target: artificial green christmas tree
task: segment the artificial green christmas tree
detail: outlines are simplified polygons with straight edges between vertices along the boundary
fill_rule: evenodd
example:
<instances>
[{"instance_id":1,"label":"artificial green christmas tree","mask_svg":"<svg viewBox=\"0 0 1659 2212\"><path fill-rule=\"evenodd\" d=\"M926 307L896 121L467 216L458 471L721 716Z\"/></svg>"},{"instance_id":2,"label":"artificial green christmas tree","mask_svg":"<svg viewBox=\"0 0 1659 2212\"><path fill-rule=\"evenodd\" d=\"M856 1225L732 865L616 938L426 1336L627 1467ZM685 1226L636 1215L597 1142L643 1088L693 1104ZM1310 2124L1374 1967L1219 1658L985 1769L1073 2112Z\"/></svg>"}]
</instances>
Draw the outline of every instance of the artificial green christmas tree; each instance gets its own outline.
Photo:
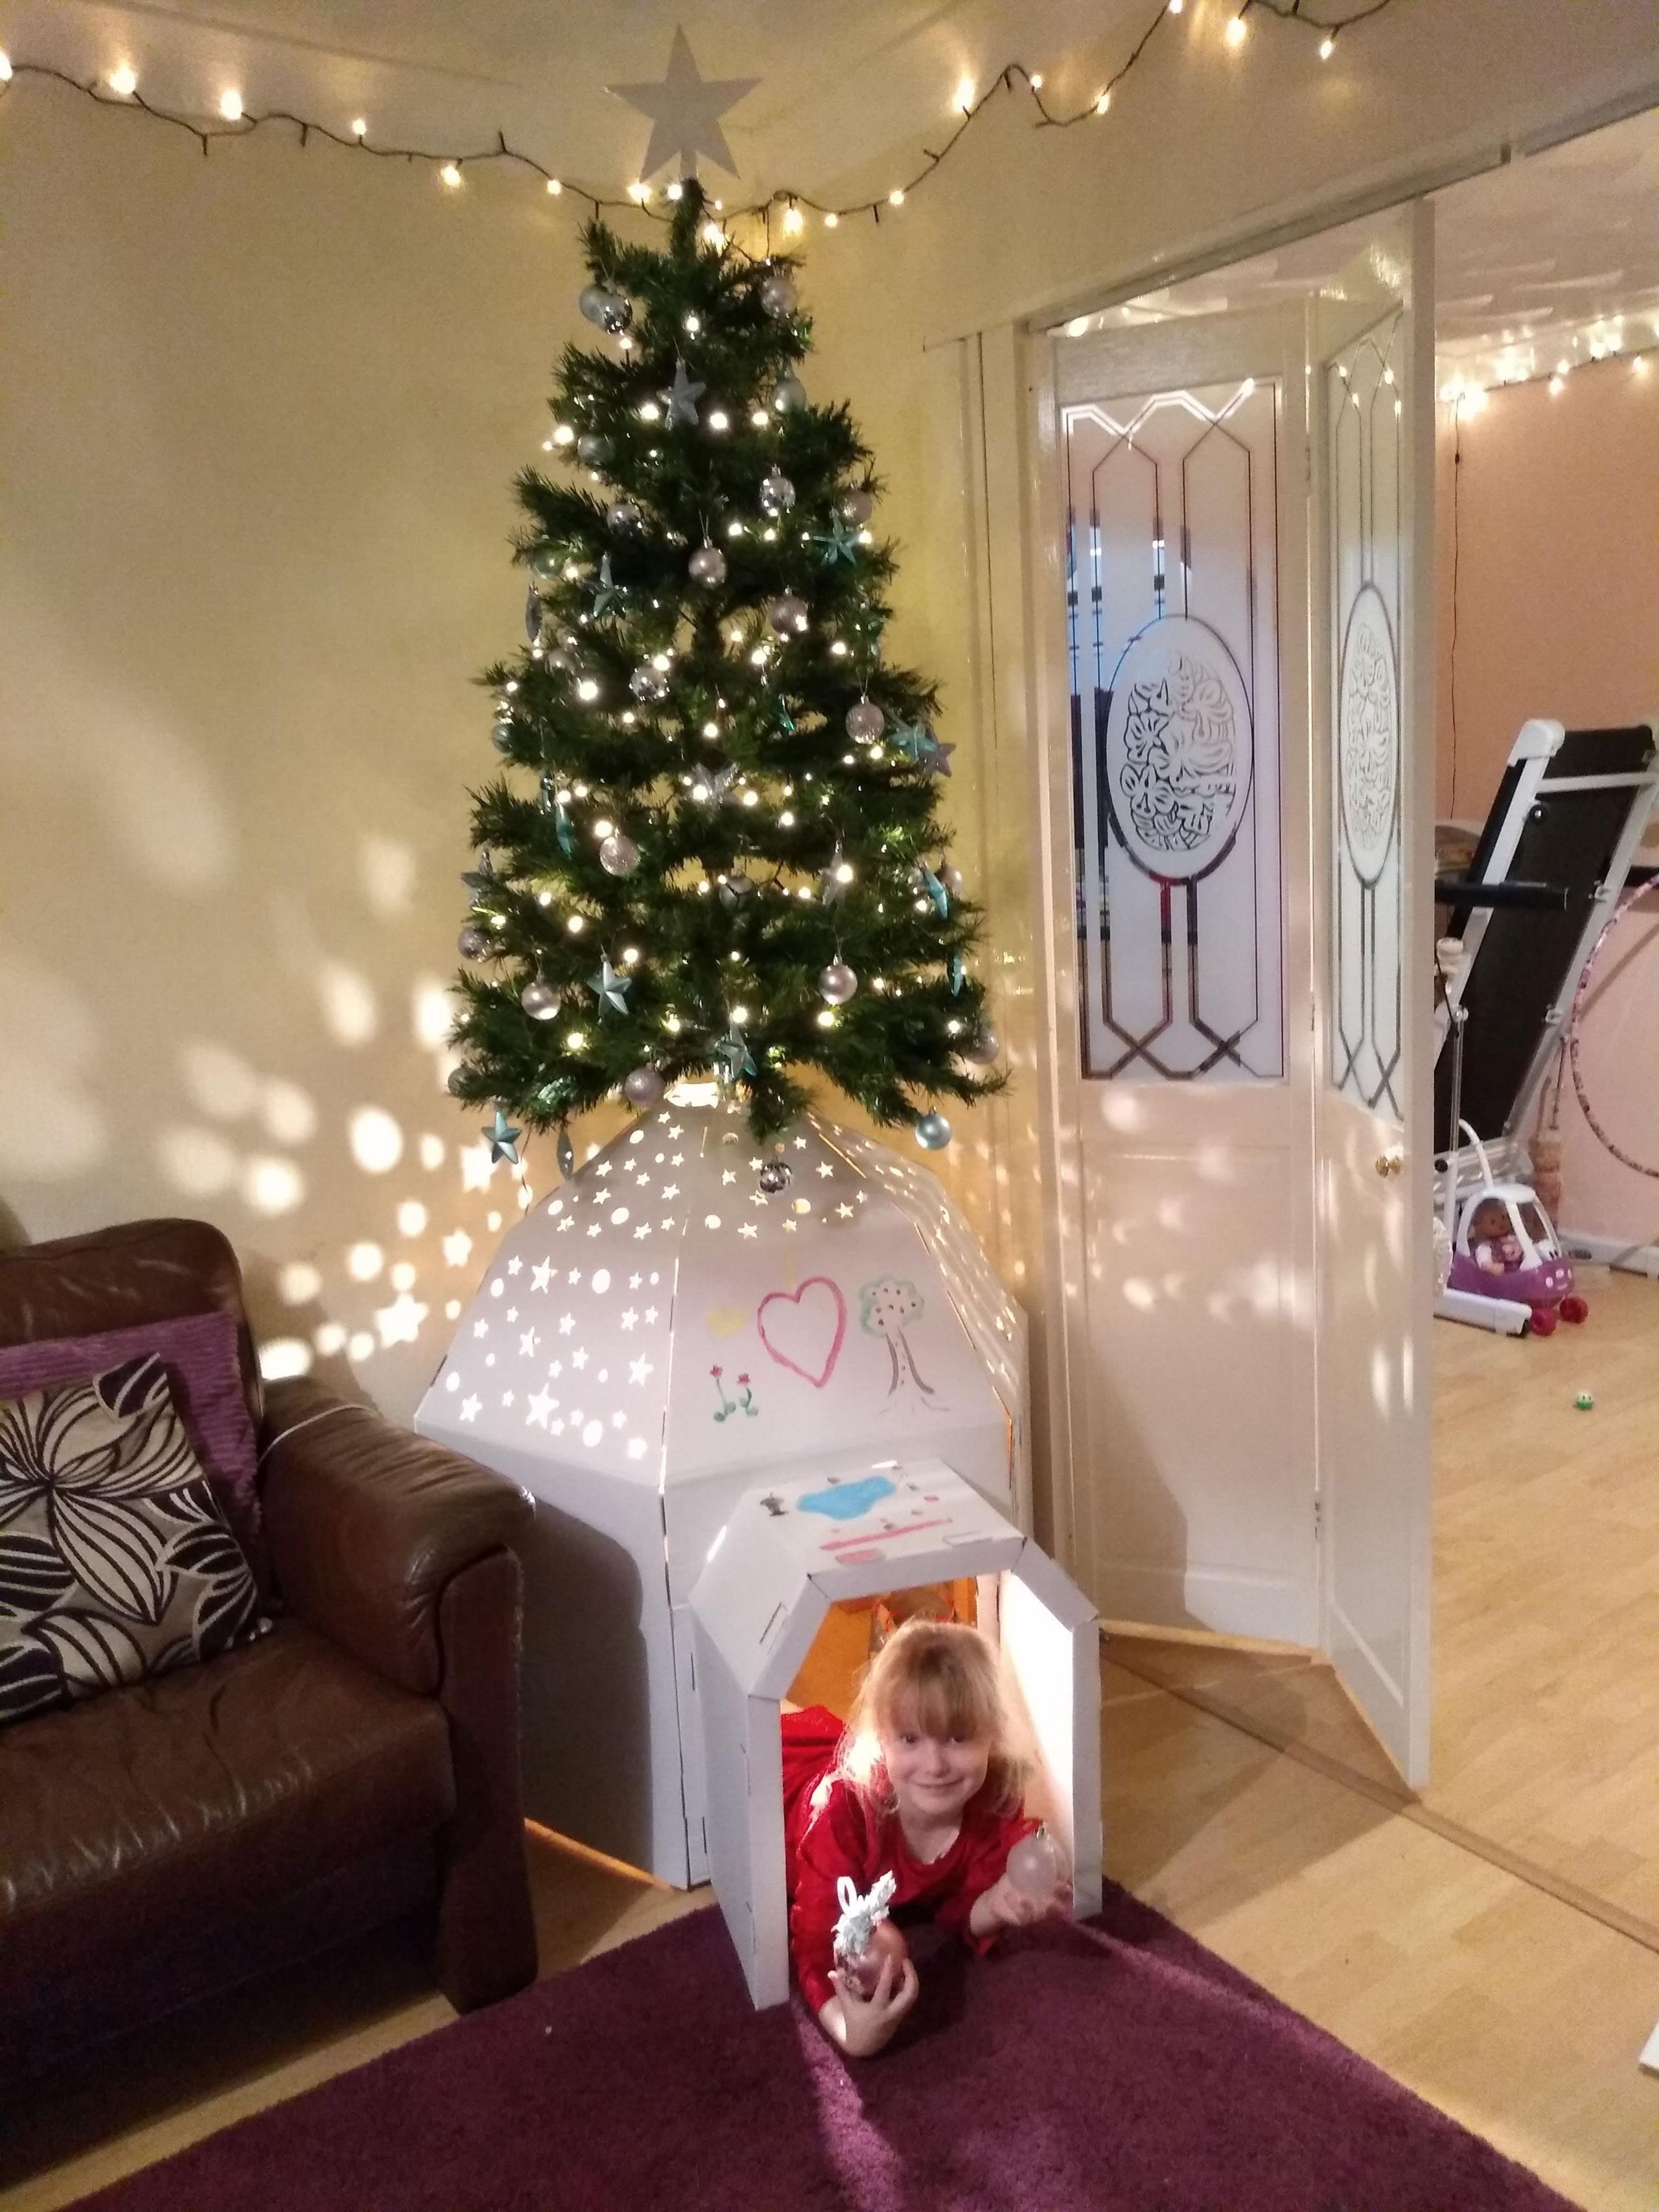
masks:
<instances>
[{"instance_id":1,"label":"artificial green christmas tree","mask_svg":"<svg viewBox=\"0 0 1659 2212\"><path fill-rule=\"evenodd\" d=\"M846 406L812 404L796 374L811 345L788 259L753 260L730 243L690 179L681 186L665 251L626 245L599 222L585 236L592 281L580 304L610 343L565 350L554 408L553 446L576 468L569 482L526 471L517 489L528 523L517 549L532 577L526 651L487 672L506 771L474 798L473 913L465 930L454 1093L534 1129L557 1127L620 1091L644 1108L676 1079L714 1074L746 1105L757 1136L776 1133L808 1103L801 1073L815 1067L884 1125L911 1124L926 1147L950 1141L939 1096L969 1102L1000 1085L981 987L969 964L979 924L947 854L935 803L951 748L934 737L935 688L882 656L893 554L869 529L878 485ZM497 1113L498 1147L514 1133Z\"/></svg>"}]
</instances>

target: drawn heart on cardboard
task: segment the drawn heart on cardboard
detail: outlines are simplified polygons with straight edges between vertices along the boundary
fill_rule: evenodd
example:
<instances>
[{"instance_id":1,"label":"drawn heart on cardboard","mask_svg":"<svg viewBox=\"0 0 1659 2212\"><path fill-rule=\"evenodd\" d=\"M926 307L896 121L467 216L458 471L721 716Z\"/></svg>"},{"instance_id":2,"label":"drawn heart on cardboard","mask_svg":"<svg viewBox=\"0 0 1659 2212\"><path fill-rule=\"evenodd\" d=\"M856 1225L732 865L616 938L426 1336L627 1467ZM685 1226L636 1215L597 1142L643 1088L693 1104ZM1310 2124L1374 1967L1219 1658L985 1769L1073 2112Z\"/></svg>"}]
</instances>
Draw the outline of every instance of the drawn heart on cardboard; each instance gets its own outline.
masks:
<instances>
[{"instance_id":1,"label":"drawn heart on cardboard","mask_svg":"<svg viewBox=\"0 0 1659 2212\"><path fill-rule=\"evenodd\" d=\"M763 1345L774 1360L821 1389L829 1382L842 1347L847 1327L847 1305L837 1284L823 1276L807 1277L794 1291L774 1291L762 1299L757 1311L757 1326Z\"/></svg>"},{"instance_id":2,"label":"drawn heart on cardboard","mask_svg":"<svg viewBox=\"0 0 1659 2212\"><path fill-rule=\"evenodd\" d=\"M801 1497L797 1502L799 1511L820 1514L836 1521L850 1521L860 1517L885 1498L895 1494L896 1486L883 1476L870 1476L853 1483L839 1485Z\"/></svg>"}]
</instances>

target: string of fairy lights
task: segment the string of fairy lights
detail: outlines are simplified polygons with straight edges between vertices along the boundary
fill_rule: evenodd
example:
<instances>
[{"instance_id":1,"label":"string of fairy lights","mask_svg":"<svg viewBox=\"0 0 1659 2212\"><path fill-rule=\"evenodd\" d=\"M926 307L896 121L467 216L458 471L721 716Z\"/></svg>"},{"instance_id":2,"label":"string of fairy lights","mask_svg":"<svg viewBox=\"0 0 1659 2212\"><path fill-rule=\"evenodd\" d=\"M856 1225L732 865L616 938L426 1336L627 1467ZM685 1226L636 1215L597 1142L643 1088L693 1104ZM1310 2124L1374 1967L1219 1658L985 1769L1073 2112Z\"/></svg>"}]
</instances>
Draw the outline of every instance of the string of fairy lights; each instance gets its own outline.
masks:
<instances>
[{"instance_id":1,"label":"string of fairy lights","mask_svg":"<svg viewBox=\"0 0 1659 2212\"><path fill-rule=\"evenodd\" d=\"M621 188L585 182L556 172L496 131L495 144L467 151L380 143L367 115L327 119L281 107L255 108L242 85L225 82L212 94L210 108L185 110L163 105L145 95L131 58L124 55L100 74L84 79L53 64L0 53L0 97L9 94L20 80L39 80L73 90L103 107L132 112L190 135L205 157L217 144L272 128L293 131L302 148L314 139L345 150L428 169L446 191L461 191L468 171L498 164L520 169L540 179L545 194L599 217L606 210L632 208L667 219L657 201L680 197L674 182L660 189L641 176ZM775 216L786 238L799 237L812 215L828 229L860 216L877 224L896 211L937 173L994 100L1022 94L1035 111L1037 128L1066 130L1099 123L1109 115L1123 85L1154 45L1187 11L1187 0L1158 0L1155 11L1121 64L1079 106L1060 109L1046 96L1044 73L1012 60L982 83L963 77L950 105L954 126L938 149L924 149L921 166L884 191L839 204L785 185L762 198L727 210L718 198L710 204L726 225L746 217L769 227ZM1291 0L1231 0L1220 40L1233 53L1243 49L1259 18L1304 37L1320 62L1329 63L1343 37L1398 4L1398 0L1367 0L1340 13Z\"/></svg>"}]
</instances>

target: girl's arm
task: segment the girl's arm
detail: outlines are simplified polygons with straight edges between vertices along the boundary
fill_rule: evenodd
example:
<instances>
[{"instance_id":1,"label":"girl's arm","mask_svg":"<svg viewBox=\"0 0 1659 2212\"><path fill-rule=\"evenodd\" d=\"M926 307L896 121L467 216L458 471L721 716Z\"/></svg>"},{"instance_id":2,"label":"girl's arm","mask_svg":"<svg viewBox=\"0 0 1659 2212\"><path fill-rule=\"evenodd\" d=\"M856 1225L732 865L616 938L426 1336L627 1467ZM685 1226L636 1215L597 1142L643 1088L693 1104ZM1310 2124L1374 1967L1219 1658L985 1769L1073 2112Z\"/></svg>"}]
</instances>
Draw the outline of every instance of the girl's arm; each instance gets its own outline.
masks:
<instances>
[{"instance_id":1,"label":"girl's arm","mask_svg":"<svg viewBox=\"0 0 1659 2212\"><path fill-rule=\"evenodd\" d=\"M1007 1901L1014 1893L1003 1878L1008 1855L1015 1843L1041 1825L1037 1820L1020 1815L1012 1817L988 1816L975 1826L957 1887L936 1913L939 1923L961 1937L978 1952L988 1949L1000 1927L1019 1923Z\"/></svg>"}]
</instances>

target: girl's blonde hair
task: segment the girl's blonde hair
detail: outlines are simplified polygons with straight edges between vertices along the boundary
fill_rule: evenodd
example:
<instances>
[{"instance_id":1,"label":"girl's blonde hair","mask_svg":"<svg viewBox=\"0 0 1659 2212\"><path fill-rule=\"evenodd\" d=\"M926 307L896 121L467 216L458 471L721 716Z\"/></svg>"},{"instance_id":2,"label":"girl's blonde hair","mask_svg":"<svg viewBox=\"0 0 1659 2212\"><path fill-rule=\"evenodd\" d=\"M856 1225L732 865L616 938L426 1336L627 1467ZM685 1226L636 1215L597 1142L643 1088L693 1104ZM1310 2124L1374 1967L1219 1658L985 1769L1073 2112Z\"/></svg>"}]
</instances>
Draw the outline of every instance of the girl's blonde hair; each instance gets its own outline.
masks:
<instances>
[{"instance_id":1,"label":"girl's blonde hair","mask_svg":"<svg viewBox=\"0 0 1659 2212\"><path fill-rule=\"evenodd\" d=\"M1012 1743L995 1652L972 1626L914 1619L896 1630L871 1664L856 1695L837 1763L840 1773L881 1810L892 1811L896 1800L881 1761L879 1736L908 1729L935 1737L957 1735L988 1744L988 1802L1001 1815L1018 1813L1029 1780L1030 1763Z\"/></svg>"}]
</instances>

